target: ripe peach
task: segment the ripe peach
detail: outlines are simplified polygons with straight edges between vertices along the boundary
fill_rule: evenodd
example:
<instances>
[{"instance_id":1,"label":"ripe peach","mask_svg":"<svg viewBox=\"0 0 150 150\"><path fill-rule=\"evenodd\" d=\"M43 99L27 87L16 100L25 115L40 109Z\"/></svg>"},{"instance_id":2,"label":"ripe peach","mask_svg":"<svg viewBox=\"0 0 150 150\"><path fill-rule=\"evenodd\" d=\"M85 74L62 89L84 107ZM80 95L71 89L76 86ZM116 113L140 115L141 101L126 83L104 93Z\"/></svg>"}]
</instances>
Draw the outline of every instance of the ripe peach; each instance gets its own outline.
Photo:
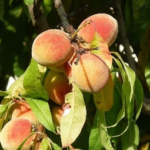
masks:
<instances>
[{"instance_id":1,"label":"ripe peach","mask_svg":"<svg viewBox=\"0 0 150 150\"><path fill-rule=\"evenodd\" d=\"M95 93L102 89L105 84L106 84L109 77L109 70L108 68L102 59L98 56L93 54L88 53L80 56L80 59L77 65L73 63L72 66L72 75L74 79L75 82L81 90L87 92L91 93Z\"/></svg>"},{"instance_id":2,"label":"ripe peach","mask_svg":"<svg viewBox=\"0 0 150 150\"><path fill-rule=\"evenodd\" d=\"M51 111L52 112L52 116L54 123L56 126L60 126L60 123L62 116L66 116L70 111L70 107L66 106L62 107L63 106L54 106Z\"/></svg>"},{"instance_id":3,"label":"ripe peach","mask_svg":"<svg viewBox=\"0 0 150 150\"><path fill-rule=\"evenodd\" d=\"M32 57L41 65L48 67L52 67L59 66L67 61L71 56L73 52L73 49L67 34L64 32L60 30L48 30L44 32L43 32L39 35L36 38L33 43L32 48Z\"/></svg>"},{"instance_id":4,"label":"ripe peach","mask_svg":"<svg viewBox=\"0 0 150 150\"><path fill-rule=\"evenodd\" d=\"M22 141L28 137L32 132L32 124L29 120L22 118L18 118L14 119L8 122L3 128L0 134L0 141L3 148L3 149L8 150L16 150L18 146L22 143ZM35 135L34 135L32 136L27 140L23 146L22 150L29 150L31 146L33 139L34 141Z\"/></svg>"},{"instance_id":5,"label":"ripe peach","mask_svg":"<svg viewBox=\"0 0 150 150\"><path fill-rule=\"evenodd\" d=\"M12 111L12 115L11 119L15 119L19 117L19 118L23 118L27 119L33 123L35 125L39 124L39 123L33 112L30 107L29 104L24 101L17 101L13 106Z\"/></svg>"},{"instance_id":6,"label":"ripe peach","mask_svg":"<svg viewBox=\"0 0 150 150\"><path fill-rule=\"evenodd\" d=\"M87 21L91 21L91 20L93 21L89 24L88 24L84 27L78 32L78 36L84 39L85 41L86 42L91 43L92 39L93 40L96 30L98 33L102 38L108 45L109 46L114 42L117 36L118 32L118 24L116 20L117 19L115 19L111 16L107 14L103 14L103 13L101 14L96 14L89 17L82 22L79 27L80 27Z\"/></svg>"},{"instance_id":7,"label":"ripe peach","mask_svg":"<svg viewBox=\"0 0 150 150\"><path fill-rule=\"evenodd\" d=\"M71 92L72 87L73 86L69 85L69 81L68 80L63 73L56 72L52 70L47 74L47 75L45 79L44 85L46 90L48 94L50 99L52 100L56 103L60 105L64 104L65 99L65 95L70 92Z\"/></svg>"}]
</instances>

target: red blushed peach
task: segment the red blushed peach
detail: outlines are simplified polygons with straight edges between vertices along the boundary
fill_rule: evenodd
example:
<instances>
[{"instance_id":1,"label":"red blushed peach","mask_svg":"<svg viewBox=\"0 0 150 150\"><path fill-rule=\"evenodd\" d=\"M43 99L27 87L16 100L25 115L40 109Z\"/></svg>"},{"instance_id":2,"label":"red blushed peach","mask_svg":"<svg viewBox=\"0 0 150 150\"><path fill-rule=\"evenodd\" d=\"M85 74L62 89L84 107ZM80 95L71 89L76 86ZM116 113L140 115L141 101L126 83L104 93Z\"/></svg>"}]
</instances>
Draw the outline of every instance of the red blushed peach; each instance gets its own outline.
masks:
<instances>
[{"instance_id":1,"label":"red blushed peach","mask_svg":"<svg viewBox=\"0 0 150 150\"><path fill-rule=\"evenodd\" d=\"M86 43L91 43L94 37L96 30L98 33L102 38L108 45L109 46L114 42L117 36L118 32L118 24L116 20L117 19L115 19L111 16L107 14L103 14L103 13L101 14L96 14L91 16L86 19L80 24L79 28L87 21L93 21L89 24L88 24L84 27L78 32L78 36L84 39Z\"/></svg>"},{"instance_id":2,"label":"red blushed peach","mask_svg":"<svg viewBox=\"0 0 150 150\"><path fill-rule=\"evenodd\" d=\"M30 121L35 125L39 124L39 123L33 112L30 107L29 104L24 101L17 101L13 106L12 111L12 115L11 119L22 118L28 119Z\"/></svg>"},{"instance_id":3,"label":"red blushed peach","mask_svg":"<svg viewBox=\"0 0 150 150\"><path fill-rule=\"evenodd\" d=\"M59 66L67 61L71 56L73 52L73 49L70 41L67 34L64 32L60 30L48 30L44 32L43 32L37 36L33 43L32 48L32 57L41 65L48 67L52 67Z\"/></svg>"},{"instance_id":4,"label":"red blushed peach","mask_svg":"<svg viewBox=\"0 0 150 150\"><path fill-rule=\"evenodd\" d=\"M46 90L48 94L50 99L54 101L55 103L60 105L64 104L65 99L65 95L70 92L71 92L72 87L73 86L69 85L69 81L68 80L63 73L56 72L52 70L47 74L47 75L45 79L44 85Z\"/></svg>"},{"instance_id":5,"label":"red blushed peach","mask_svg":"<svg viewBox=\"0 0 150 150\"><path fill-rule=\"evenodd\" d=\"M73 63L72 66L72 75L75 82L79 88L83 91L91 93L95 93L102 89L105 85L106 84L109 77L109 70L107 66L102 59L98 56L93 54L88 53L80 56L80 59L77 65Z\"/></svg>"},{"instance_id":6,"label":"red blushed peach","mask_svg":"<svg viewBox=\"0 0 150 150\"><path fill-rule=\"evenodd\" d=\"M16 119L9 121L3 128L0 134L0 141L2 146L4 150L16 150L18 146L22 143L22 141L28 137L32 132L32 124L29 120L21 118L16 118ZM32 136L27 140L23 146L22 150L29 150L35 137L35 135Z\"/></svg>"}]
</instances>

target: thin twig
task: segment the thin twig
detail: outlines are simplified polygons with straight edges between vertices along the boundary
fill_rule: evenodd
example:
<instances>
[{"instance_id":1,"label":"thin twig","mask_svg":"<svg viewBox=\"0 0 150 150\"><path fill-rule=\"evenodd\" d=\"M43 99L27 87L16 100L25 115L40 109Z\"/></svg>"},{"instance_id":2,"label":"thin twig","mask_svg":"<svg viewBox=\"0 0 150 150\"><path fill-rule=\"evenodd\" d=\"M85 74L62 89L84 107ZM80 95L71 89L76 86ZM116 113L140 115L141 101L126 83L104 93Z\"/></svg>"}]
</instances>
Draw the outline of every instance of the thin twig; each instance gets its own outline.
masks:
<instances>
[{"instance_id":1,"label":"thin twig","mask_svg":"<svg viewBox=\"0 0 150 150\"><path fill-rule=\"evenodd\" d=\"M75 28L74 30L73 26L70 25L68 21L66 13L63 5L61 1L62 0L54 0L55 6L55 7L57 10L59 16L61 20L62 25L65 31L72 34L75 32Z\"/></svg>"}]
</instances>

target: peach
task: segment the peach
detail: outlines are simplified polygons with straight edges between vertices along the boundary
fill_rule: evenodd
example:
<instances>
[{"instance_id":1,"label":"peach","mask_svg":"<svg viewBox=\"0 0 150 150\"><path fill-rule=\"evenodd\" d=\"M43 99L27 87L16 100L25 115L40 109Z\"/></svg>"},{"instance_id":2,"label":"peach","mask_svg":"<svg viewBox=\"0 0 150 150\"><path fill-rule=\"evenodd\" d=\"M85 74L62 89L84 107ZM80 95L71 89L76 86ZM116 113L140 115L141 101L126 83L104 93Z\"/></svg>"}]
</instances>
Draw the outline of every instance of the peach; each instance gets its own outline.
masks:
<instances>
[{"instance_id":1,"label":"peach","mask_svg":"<svg viewBox=\"0 0 150 150\"><path fill-rule=\"evenodd\" d=\"M45 79L44 84L46 90L48 94L50 99L54 101L55 103L60 105L64 104L65 99L65 95L70 92L71 92L72 87L73 86L69 85L69 81L68 80L63 73L53 71L52 69L47 75Z\"/></svg>"},{"instance_id":2,"label":"peach","mask_svg":"<svg viewBox=\"0 0 150 150\"><path fill-rule=\"evenodd\" d=\"M73 49L70 41L67 34L64 32L60 30L56 30L52 29L54 30L48 30L44 32L43 32L36 37L33 43L32 48L32 57L41 65L48 67L52 67L59 66L67 61L71 56L73 52Z\"/></svg>"},{"instance_id":3,"label":"peach","mask_svg":"<svg viewBox=\"0 0 150 150\"><path fill-rule=\"evenodd\" d=\"M19 118L23 118L27 119L33 123L34 125L38 125L39 123L33 112L30 107L28 103L24 101L17 101L13 106L12 111L12 115L11 119L15 119L19 117Z\"/></svg>"},{"instance_id":4,"label":"peach","mask_svg":"<svg viewBox=\"0 0 150 150\"><path fill-rule=\"evenodd\" d=\"M29 120L22 118L18 118L14 119L10 121L6 124L5 125L2 130L0 134L0 141L3 148L3 149L8 150L16 150L18 146L22 143L22 141L28 137L32 132L32 124ZM22 150L29 150L35 137L35 135L32 136L27 140L23 146Z\"/></svg>"},{"instance_id":5,"label":"peach","mask_svg":"<svg viewBox=\"0 0 150 150\"><path fill-rule=\"evenodd\" d=\"M72 75L74 80L77 85L82 91L91 93L95 93L101 90L107 82L107 81L109 77L109 70L105 63L104 62L99 56L89 53L81 55L79 61L77 65L73 63L72 66Z\"/></svg>"},{"instance_id":6,"label":"peach","mask_svg":"<svg viewBox=\"0 0 150 150\"><path fill-rule=\"evenodd\" d=\"M118 24L116 20L116 19L111 16L107 14L101 13L97 14L96 14L89 17L82 22L79 26L79 28L87 21L93 21L89 24L88 24L84 27L78 32L78 36L84 39L86 43L91 43L94 37L96 30L98 33L102 38L108 45L109 46L114 42L117 36L118 32Z\"/></svg>"},{"instance_id":7,"label":"peach","mask_svg":"<svg viewBox=\"0 0 150 150\"><path fill-rule=\"evenodd\" d=\"M62 116L67 116L65 115L69 114L70 110L71 110L69 106L68 108L67 104L66 106L62 107L64 106L54 106L51 111L52 112L52 116L55 126L60 126L60 124Z\"/></svg>"}]
</instances>

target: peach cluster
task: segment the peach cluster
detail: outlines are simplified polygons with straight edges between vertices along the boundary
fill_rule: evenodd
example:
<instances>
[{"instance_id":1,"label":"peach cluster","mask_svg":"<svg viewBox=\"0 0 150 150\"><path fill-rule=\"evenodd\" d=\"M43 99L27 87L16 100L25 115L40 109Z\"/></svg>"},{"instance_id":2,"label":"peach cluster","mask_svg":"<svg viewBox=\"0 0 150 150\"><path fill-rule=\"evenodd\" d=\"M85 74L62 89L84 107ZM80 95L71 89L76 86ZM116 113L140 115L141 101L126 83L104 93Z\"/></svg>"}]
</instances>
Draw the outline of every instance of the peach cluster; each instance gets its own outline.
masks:
<instances>
[{"instance_id":1,"label":"peach cluster","mask_svg":"<svg viewBox=\"0 0 150 150\"><path fill-rule=\"evenodd\" d=\"M51 111L58 114L58 116L62 116L63 112L62 108L65 103L65 95L71 91L72 87L69 83L69 79L73 77L73 80L80 89L85 92L92 93L96 93L100 91L104 87L108 80L110 72L110 69L112 65L112 57L109 50L109 46L114 42L117 36L118 32L118 25L116 20L111 16L107 14L96 14L91 16L86 19L79 25L78 29L72 34L65 33L64 31L54 29L48 30L38 35L34 41L32 47L32 57L36 60L39 65L45 66L51 69L45 78L44 85L50 99L58 106ZM99 50L99 54L93 54L92 51L94 48L91 48L91 44L93 40L96 32L101 39L96 42L99 42L97 46ZM57 120L57 115L53 115L54 120ZM58 121L56 121L56 124L59 125ZM97 49L95 46L95 51Z\"/></svg>"},{"instance_id":2,"label":"peach cluster","mask_svg":"<svg viewBox=\"0 0 150 150\"><path fill-rule=\"evenodd\" d=\"M15 103L12 108L11 111L12 117L11 115L11 120L6 123L0 133L0 141L3 149L8 150L16 150L19 145L27 138L28 138L24 145L23 144L22 150L29 150L31 147L35 139L35 135L30 136L33 130L33 127L36 127L39 123L37 119L31 109L28 103L23 100L16 100Z\"/></svg>"}]
</instances>

